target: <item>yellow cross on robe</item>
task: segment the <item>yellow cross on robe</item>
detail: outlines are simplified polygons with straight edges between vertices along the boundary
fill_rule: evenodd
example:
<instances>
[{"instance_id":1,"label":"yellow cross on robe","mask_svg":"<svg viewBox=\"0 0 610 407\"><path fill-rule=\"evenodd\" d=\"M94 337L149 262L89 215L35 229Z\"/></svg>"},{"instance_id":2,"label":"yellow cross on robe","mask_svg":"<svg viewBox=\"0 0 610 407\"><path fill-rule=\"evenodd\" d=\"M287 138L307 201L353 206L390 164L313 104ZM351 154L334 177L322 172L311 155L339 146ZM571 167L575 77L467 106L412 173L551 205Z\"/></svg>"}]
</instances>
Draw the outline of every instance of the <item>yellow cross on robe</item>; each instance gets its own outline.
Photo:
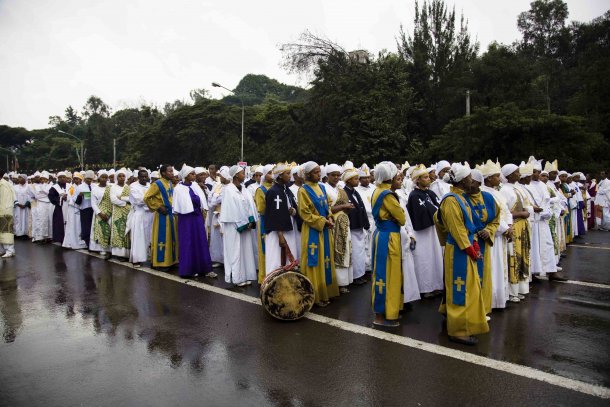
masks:
<instances>
[{"instance_id":1,"label":"yellow cross on robe","mask_svg":"<svg viewBox=\"0 0 610 407\"><path fill-rule=\"evenodd\" d=\"M158 243L158 245L159 251L163 251L165 246L165 243L163 242L162 242Z\"/></svg>"},{"instance_id":2,"label":"yellow cross on robe","mask_svg":"<svg viewBox=\"0 0 610 407\"><path fill-rule=\"evenodd\" d=\"M454 282L455 285L457 285L457 291L460 292L462 291L462 286L465 285L465 281L462 280L461 277L458 277Z\"/></svg>"},{"instance_id":3,"label":"yellow cross on robe","mask_svg":"<svg viewBox=\"0 0 610 407\"><path fill-rule=\"evenodd\" d=\"M324 264L325 262L325 267L328 268L329 266L330 259L327 255L327 257L325 257Z\"/></svg>"},{"instance_id":4,"label":"yellow cross on robe","mask_svg":"<svg viewBox=\"0 0 610 407\"><path fill-rule=\"evenodd\" d=\"M379 293L379 294L383 294L383 290L386 285L383 281L384 280L380 279L374 284L378 287Z\"/></svg>"},{"instance_id":5,"label":"yellow cross on robe","mask_svg":"<svg viewBox=\"0 0 610 407\"><path fill-rule=\"evenodd\" d=\"M309 245L309 249L311 250L311 255L313 256L315 254L315 250L319 247L314 243L313 242Z\"/></svg>"}]
</instances>

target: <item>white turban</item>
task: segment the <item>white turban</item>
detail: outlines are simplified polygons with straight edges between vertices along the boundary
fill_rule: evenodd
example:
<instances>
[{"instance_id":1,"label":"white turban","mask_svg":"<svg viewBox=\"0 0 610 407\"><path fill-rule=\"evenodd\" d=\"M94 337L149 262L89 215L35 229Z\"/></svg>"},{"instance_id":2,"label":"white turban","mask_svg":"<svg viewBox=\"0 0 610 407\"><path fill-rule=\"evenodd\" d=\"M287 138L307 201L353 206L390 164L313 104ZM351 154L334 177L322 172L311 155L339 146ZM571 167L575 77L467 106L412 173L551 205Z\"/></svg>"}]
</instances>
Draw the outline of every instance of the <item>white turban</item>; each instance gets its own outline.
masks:
<instances>
[{"instance_id":1,"label":"white turban","mask_svg":"<svg viewBox=\"0 0 610 407\"><path fill-rule=\"evenodd\" d=\"M46 171L42 171L40 174L41 179L42 178L49 179L50 174Z\"/></svg>"},{"instance_id":2,"label":"white turban","mask_svg":"<svg viewBox=\"0 0 610 407\"><path fill-rule=\"evenodd\" d=\"M345 170L342 176L342 179L344 182L354 177L358 177L359 175L359 171L353 168L349 168Z\"/></svg>"},{"instance_id":3,"label":"white turban","mask_svg":"<svg viewBox=\"0 0 610 407\"><path fill-rule=\"evenodd\" d=\"M126 178L128 173L126 168L122 168L115 172L112 170L114 174L118 177L118 175L123 174ZM110 175L110 172L109 173Z\"/></svg>"},{"instance_id":4,"label":"white turban","mask_svg":"<svg viewBox=\"0 0 610 407\"><path fill-rule=\"evenodd\" d=\"M108 171L107 174L108 175L110 176L115 175L115 171L116 170L112 169Z\"/></svg>"},{"instance_id":5,"label":"white turban","mask_svg":"<svg viewBox=\"0 0 610 407\"><path fill-rule=\"evenodd\" d=\"M100 177L102 175L109 175L108 171L102 169L97 172L97 176ZM85 178L88 178L89 178L86 174ZM91 178L93 178L92 176Z\"/></svg>"},{"instance_id":6,"label":"white turban","mask_svg":"<svg viewBox=\"0 0 610 407\"><path fill-rule=\"evenodd\" d=\"M187 177L190 173L195 171L196 170L192 167L185 164L183 164L179 174L181 179L184 180L186 179L186 175Z\"/></svg>"},{"instance_id":7,"label":"white turban","mask_svg":"<svg viewBox=\"0 0 610 407\"><path fill-rule=\"evenodd\" d=\"M478 169L474 169L472 170L471 171L471 176L473 180L478 182L481 184L485 183L484 182L483 179L483 174Z\"/></svg>"},{"instance_id":8,"label":"white turban","mask_svg":"<svg viewBox=\"0 0 610 407\"><path fill-rule=\"evenodd\" d=\"M344 171L350 169L354 169L354 163L348 160L343 164L342 169Z\"/></svg>"},{"instance_id":9,"label":"white turban","mask_svg":"<svg viewBox=\"0 0 610 407\"><path fill-rule=\"evenodd\" d=\"M198 175L205 172L205 169L202 167L196 167L194 168L195 174L196 175Z\"/></svg>"},{"instance_id":10,"label":"white turban","mask_svg":"<svg viewBox=\"0 0 610 407\"><path fill-rule=\"evenodd\" d=\"M152 178L156 178L159 179L160 177L160 175L158 171L153 171L150 173L150 177Z\"/></svg>"},{"instance_id":11,"label":"white turban","mask_svg":"<svg viewBox=\"0 0 610 407\"><path fill-rule=\"evenodd\" d=\"M396 165L389 161L385 161L376 165L374 169L375 184L380 184L386 181L393 179L396 175L398 171Z\"/></svg>"},{"instance_id":12,"label":"white turban","mask_svg":"<svg viewBox=\"0 0 610 407\"><path fill-rule=\"evenodd\" d=\"M274 168L274 164L266 164L262 169L262 173L263 177L267 175L266 174L270 173L273 169Z\"/></svg>"},{"instance_id":13,"label":"white turban","mask_svg":"<svg viewBox=\"0 0 610 407\"><path fill-rule=\"evenodd\" d=\"M510 175L512 174L520 168L517 165L513 164L505 164L501 169L501 174L506 178Z\"/></svg>"},{"instance_id":14,"label":"white turban","mask_svg":"<svg viewBox=\"0 0 610 407\"><path fill-rule=\"evenodd\" d=\"M366 177L370 176L370 169L366 163L363 163L359 170L359 176L362 177Z\"/></svg>"},{"instance_id":15,"label":"white turban","mask_svg":"<svg viewBox=\"0 0 610 407\"><path fill-rule=\"evenodd\" d=\"M445 160L441 160L435 165L436 173L439 174L442 170L446 168L450 168L451 166L449 162Z\"/></svg>"},{"instance_id":16,"label":"white turban","mask_svg":"<svg viewBox=\"0 0 610 407\"><path fill-rule=\"evenodd\" d=\"M64 176L66 176L66 173L63 171L61 171L57 173L57 177Z\"/></svg>"},{"instance_id":17,"label":"white turban","mask_svg":"<svg viewBox=\"0 0 610 407\"><path fill-rule=\"evenodd\" d=\"M445 174L444 179L446 182L453 183L458 183L469 175L470 175L471 169L468 163L463 164L459 163L453 163L450 168L449 172Z\"/></svg>"},{"instance_id":18,"label":"white turban","mask_svg":"<svg viewBox=\"0 0 610 407\"><path fill-rule=\"evenodd\" d=\"M278 163L278 164L274 166L272 173L273 179L275 180L283 173L290 170L290 166L288 164L282 163Z\"/></svg>"},{"instance_id":19,"label":"white turban","mask_svg":"<svg viewBox=\"0 0 610 407\"><path fill-rule=\"evenodd\" d=\"M223 166L219 169L218 173L219 171L220 176L229 181L233 179L232 178L230 175L229 171L229 167L225 166Z\"/></svg>"},{"instance_id":20,"label":"white turban","mask_svg":"<svg viewBox=\"0 0 610 407\"><path fill-rule=\"evenodd\" d=\"M227 179L233 179L233 177L241 171L243 171L243 167L237 165L233 165L228 171L229 178Z\"/></svg>"},{"instance_id":21,"label":"white turban","mask_svg":"<svg viewBox=\"0 0 610 407\"><path fill-rule=\"evenodd\" d=\"M305 175L309 173L317 167L319 167L319 166L316 162L312 161L308 161L300 166L303 174Z\"/></svg>"},{"instance_id":22,"label":"white turban","mask_svg":"<svg viewBox=\"0 0 610 407\"><path fill-rule=\"evenodd\" d=\"M88 179L93 179L95 178L95 174L92 170L88 170L84 172L84 177L85 179L90 178Z\"/></svg>"},{"instance_id":23,"label":"white turban","mask_svg":"<svg viewBox=\"0 0 610 407\"><path fill-rule=\"evenodd\" d=\"M326 173L327 175L333 172L337 172L341 173L343 172L342 167L336 164L330 164L325 167Z\"/></svg>"}]
</instances>

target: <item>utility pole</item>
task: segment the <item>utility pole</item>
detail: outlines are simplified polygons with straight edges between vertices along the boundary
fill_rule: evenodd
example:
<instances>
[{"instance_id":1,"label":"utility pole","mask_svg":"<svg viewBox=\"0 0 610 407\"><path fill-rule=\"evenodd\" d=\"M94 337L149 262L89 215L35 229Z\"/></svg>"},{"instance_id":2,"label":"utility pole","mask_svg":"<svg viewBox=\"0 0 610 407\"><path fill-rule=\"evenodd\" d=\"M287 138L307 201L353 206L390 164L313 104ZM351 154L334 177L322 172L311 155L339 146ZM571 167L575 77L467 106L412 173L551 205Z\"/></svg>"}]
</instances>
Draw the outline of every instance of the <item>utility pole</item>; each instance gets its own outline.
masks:
<instances>
[{"instance_id":1,"label":"utility pole","mask_svg":"<svg viewBox=\"0 0 610 407\"><path fill-rule=\"evenodd\" d=\"M466 116L470 116L470 91L468 90L466 90Z\"/></svg>"},{"instance_id":2,"label":"utility pole","mask_svg":"<svg viewBox=\"0 0 610 407\"><path fill-rule=\"evenodd\" d=\"M113 169L116 169L116 138L113 138Z\"/></svg>"}]
</instances>

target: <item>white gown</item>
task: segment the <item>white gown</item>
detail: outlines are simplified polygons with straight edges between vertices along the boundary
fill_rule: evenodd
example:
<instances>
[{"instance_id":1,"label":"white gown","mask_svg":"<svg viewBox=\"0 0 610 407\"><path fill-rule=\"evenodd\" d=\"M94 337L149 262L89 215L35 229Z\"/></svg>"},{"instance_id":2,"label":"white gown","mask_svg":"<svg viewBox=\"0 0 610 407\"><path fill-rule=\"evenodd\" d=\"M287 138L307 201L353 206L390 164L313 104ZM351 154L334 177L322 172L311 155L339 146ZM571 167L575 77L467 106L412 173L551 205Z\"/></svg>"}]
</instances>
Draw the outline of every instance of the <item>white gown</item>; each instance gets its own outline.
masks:
<instances>
[{"instance_id":1,"label":"white gown","mask_svg":"<svg viewBox=\"0 0 610 407\"><path fill-rule=\"evenodd\" d=\"M36 206L32 210L32 241L39 241L51 238L52 232L52 215L54 207L49 200L48 195L51 185L49 184L35 184L33 189L34 191L34 198L36 201Z\"/></svg>"},{"instance_id":2,"label":"white gown","mask_svg":"<svg viewBox=\"0 0 610 407\"><path fill-rule=\"evenodd\" d=\"M247 223L250 217L257 221L258 215L253 198L247 189L243 187L241 191L231 182L223 188L222 209L218 220L222 225L224 245L223 255L224 259L225 281L229 283L239 284L248 280L257 280L257 264L255 255L256 241L256 230L246 230L240 233L237 228Z\"/></svg>"},{"instance_id":3,"label":"white gown","mask_svg":"<svg viewBox=\"0 0 610 407\"><path fill-rule=\"evenodd\" d=\"M93 209L93 215L90 236L90 241L89 250L93 251L97 251L103 254L107 253L111 250L110 246L102 246L95 242L94 238L93 227L93 222L95 222L97 216L100 212L99 205L104 195L105 187L100 187L97 185L92 185L91 198L91 205ZM111 219L108 220L111 222Z\"/></svg>"},{"instance_id":4,"label":"white gown","mask_svg":"<svg viewBox=\"0 0 610 407\"><path fill-rule=\"evenodd\" d=\"M142 185L136 181L130 185L130 193L129 198L131 205L131 209L127 223L127 232L130 232L131 246L129 261L133 263L141 263L147 261L150 256L150 248L152 233L152 227L154 215L145 203L143 198L150 184Z\"/></svg>"},{"instance_id":5,"label":"white gown","mask_svg":"<svg viewBox=\"0 0 610 407\"><path fill-rule=\"evenodd\" d=\"M15 236L26 236L29 234L30 224L30 207L20 208L15 206L13 211L14 231ZM21 185L17 184L14 185L15 199L19 204L24 205L30 201L30 196L28 184Z\"/></svg>"},{"instance_id":6,"label":"white gown","mask_svg":"<svg viewBox=\"0 0 610 407\"><path fill-rule=\"evenodd\" d=\"M62 246L66 248L77 249L82 249L87 247L86 243L81 238L80 206L76 202L78 186L74 184L66 186L66 191L67 197L64 205L65 211L65 234Z\"/></svg>"},{"instance_id":7,"label":"white gown","mask_svg":"<svg viewBox=\"0 0 610 407\"><path fill-rule=\"evenodd\" d=\"M416 275L413 251L410 249L411 237L414 237L414 232L409 214L406 208L406 203L407 201L400 197L399 202L405 214L406 221L404 226L401 229L401 241L402 261L403 285L404 303L415 301L421 299L418 281Z\"/></svg>"}]
</instances>

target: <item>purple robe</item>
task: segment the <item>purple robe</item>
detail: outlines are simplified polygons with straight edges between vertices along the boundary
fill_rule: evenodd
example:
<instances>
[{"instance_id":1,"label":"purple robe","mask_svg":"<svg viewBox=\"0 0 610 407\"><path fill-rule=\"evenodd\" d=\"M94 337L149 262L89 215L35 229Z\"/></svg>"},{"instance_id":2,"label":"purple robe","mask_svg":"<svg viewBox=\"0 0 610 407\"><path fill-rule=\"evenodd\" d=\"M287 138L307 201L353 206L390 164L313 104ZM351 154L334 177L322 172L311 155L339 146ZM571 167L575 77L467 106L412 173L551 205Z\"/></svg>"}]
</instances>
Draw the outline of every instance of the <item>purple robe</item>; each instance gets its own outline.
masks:
<instances>
[{"instance_id":1,"label":"purple robe","mask_svg":"<svg viewBox=\"0 0 610 407\"><path fill-rule=\"evenodd\" d=\"M209 249L204 221L201 211L201 202L199 196L190 188L190 184L183 184L189 187L189 192L193 205L194 211L188 214L177 214L178 218L179 266L178 274L182 277L187 277L212 271L212 262Z\"/></svg>"}]
</instances>

